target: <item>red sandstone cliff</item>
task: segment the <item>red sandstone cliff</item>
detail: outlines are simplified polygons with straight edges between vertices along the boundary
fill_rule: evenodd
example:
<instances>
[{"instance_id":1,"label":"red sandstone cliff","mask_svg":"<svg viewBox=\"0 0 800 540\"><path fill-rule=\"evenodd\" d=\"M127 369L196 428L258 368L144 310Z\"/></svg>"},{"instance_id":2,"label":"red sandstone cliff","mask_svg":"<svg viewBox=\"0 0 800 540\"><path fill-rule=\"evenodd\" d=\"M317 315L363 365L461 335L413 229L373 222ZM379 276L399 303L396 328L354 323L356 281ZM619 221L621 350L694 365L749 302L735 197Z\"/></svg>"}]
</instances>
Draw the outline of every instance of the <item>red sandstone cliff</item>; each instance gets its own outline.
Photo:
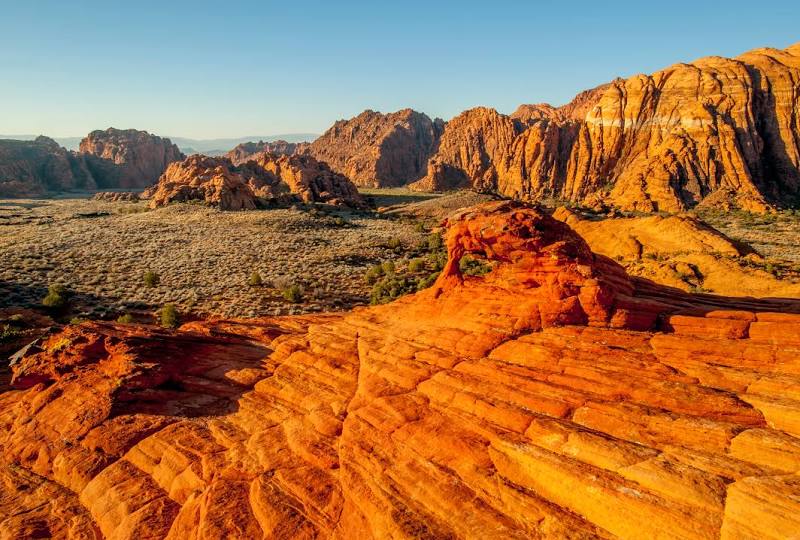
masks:
<instances>
[{"instance_id":1,"label":"red sandstone cliff","mask_svg":"<svg viewBox=\"0 0 800 540\"><path fill-rule=\"evenodd\" d=\"M432 120L426 115L409 109L405 109L394 113L386 114L368 110L349 120L340 120L309 146L308 152L319 160L328 163L333 170L347 176L358 186L377 187L400 186L416 180L425 174L427 160L436 149L444 124L440 119Z\"/></svg>"},{"instance_id":2,"label":"red sandstone cliff","mask_svg":"<svg viewBox=\"0 0 800 540\"><path fill-rule=\"evenodd\" d=\"M594 254L570 227L521 204L502 202L481 206L448 219L448 266L433 288L386 305L343 314L191 323L174 333L144 326L94 323L72 326L42 343L45 351L25 357L14 368L13 389L0 394L0 534L8 537L141 538L468 538L787 538L800 530L800 394L800 304L691 295L628 277L614 261ZM495 271L483 277L460 276L458 261L466 252L496 261Z\"/></svg>"},{"instance_id":3,"label":"red sandstone cliff","mask_svg":"<svg viewBox=\"0 0 800 540\"><path fill-rule=\"evenodd\" d=\"M750 210L763 211L771 204L795 203L800 193L800 122L797 97L800 93L800 43L784 50L758 49L733 59L713 57L686 64L678 64L650 75L640 75L580 94L572 103L557 109L547 106L523 106L510 117L485 108L467 110L446 125L437 153L430 159L427 176L414 185L418 189L445 189L470 185L482 190L495 190L507 196L532 200L544 196L614 205L624 209L678 211L706 201L710 204L731 204Z\"/></svg>"},{"instance_id":4,"label":"red sandstone cliff","mask_svg":"<svg viewBox=\"0 0 800 540\"><path fill-rule=\"evenodd\" d=\"M81 141L78 153L84 157L88 166L97 180L99 187L108 188L142 188L153 184L166 169L169 164L184 158L178 147L169 140L141 131L131 129L125 130L110 128L104 131L98 130L94 131Z\"/></svg>"}]
</instances>

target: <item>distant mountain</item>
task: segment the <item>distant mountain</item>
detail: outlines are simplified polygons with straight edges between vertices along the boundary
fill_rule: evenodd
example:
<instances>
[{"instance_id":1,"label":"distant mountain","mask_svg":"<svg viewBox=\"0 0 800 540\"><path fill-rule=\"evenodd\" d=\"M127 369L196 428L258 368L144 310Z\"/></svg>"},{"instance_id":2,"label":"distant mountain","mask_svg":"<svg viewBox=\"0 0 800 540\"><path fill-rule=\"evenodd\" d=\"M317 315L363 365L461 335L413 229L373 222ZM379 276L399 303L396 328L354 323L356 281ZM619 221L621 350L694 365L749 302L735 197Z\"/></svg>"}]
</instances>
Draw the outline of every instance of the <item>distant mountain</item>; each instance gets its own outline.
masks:
<instances>
[{"instance_id":1,"label":"distant mountain","mask_svg":"<svg viewBox=\"0 0 800 540\"><path fill-rule=\"evenodd\" d=\"M180 137L167 137L186 154L201 153L213 156L223 154L231 150L239 144L259 140L267 142L282 140L295 143L300 142L311 142L320 135L311 133L291 133L285 134L250 136L235 138L205 139L195 139ZM83 137L52 137L58 144L69 150L77 151ZM0 139L35 140L39 135L0 135Z\"/></svg>"}]
</instances>

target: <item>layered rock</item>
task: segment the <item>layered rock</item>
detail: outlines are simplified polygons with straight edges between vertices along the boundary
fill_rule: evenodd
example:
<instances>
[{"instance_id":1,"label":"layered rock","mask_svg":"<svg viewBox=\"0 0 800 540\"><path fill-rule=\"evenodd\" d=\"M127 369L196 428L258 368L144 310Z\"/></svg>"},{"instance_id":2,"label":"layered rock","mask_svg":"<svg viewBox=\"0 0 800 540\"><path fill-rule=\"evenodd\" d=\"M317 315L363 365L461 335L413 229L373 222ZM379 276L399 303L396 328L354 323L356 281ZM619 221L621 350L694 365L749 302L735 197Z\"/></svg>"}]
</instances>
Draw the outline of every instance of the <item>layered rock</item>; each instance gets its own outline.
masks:
<instances>
[{"instance_id":1,"label":"layered rock","mask_svg":"<svg viewBox=\"0 0 800 540\"><path fill-rule=\"evenodd\" d=\"M291 143L284 140L278 140L274 141L262 141L241 143L224 155L235 165L238 165L257 158L259 154L266 153L266 154L289 155L305 152L309 145L309 143L302 142L298 143Z\"/></svg>"},{"instance_id":2,"label":"layered rock","mask_svg":"<svg viewBox=\"0 0 800 540\"><path fill-rule=\"evenodd\" d=\"M106 188L144 188L156 182L169 164L184 158L178 147L169 140L141 131L132 129L122 130L111 128L104 131L100 130L93 131L80 142L79 154L85 157L87 165L97 180L99 187Z\"/></svg>"},{"instance_id":3,"label":"layered rock","mask_svg":"<svg viewBox=\"0 0 800 540\"><path fill-rule=\"evenodd\" d=\"M427 175L414 187L425 190L439 190L459 186L471 186L523 199L555 197L601 205L611 204L627 210L678 211L705 201L765 212L770 206L796 203L800 192L800 124L796 97L800 91L800 43L785 50L757 49L734 59L714 57L677 65L650 75L640 75L583 93L565 107L523 106L510 117L482 108L466 111L447 124L437 153L430 160Z\"/></svg>"},{"instance_id":4,"label":"layered rock","mask_svg":"<svg viewBox=\"0 0 800 540\"><path fill-rule=\"evenodd\" d=\"M324 164L309 156L283 156L259 153L258 160L235 166L229 159L194 155L181 162L171 163L154 188L145 195L151 199L150 206L155 208L175 202L201 201L224 210L246 210L259 208L263 203L299 201L347 205L353 207L362 207L365 203L354 185L342 176L333 172Z\"/></svg>"},{"instance_id":5,"label":"layered rock","mask_svg":"<svg viewBox=\"0 0 800 540\"><path fill-rule=\"evenodd\" d=\"M41 136L33 141L9 140L0 140L0 197L30 197L41 196L50 192L65 191L79 189L96 189L95 179L85 165L82 159L60 146L52 139Z\"/></svg>"},{"instance_id":6,"label":"layered rock","mask_svg":"<svg viewBox=\"0 0 800 540\"><path fill-rule=\"evenodd\" d=\"M174 333L141 326L91 323L71 327L45 341L42 352L23 358L14 369L13 390L0 394L0 479L0 528L4 536L236 538L612 538L786 538L800 528L800 423L799 304L690 295L627 276L618 264L593 252L571 228L533 209L506 202L487 204L448 219L448 266L433 288L388 304L344 314L191 323ZM495 271L481 278L460 275L458 260L466 253L496 261Z\"/></svg>"},{"instance_id":7,"label":"layered rock","mask_svg":"<svg viewBox=\"0 0 800 540\"><path fill-rule=\"evenodd\" d=\"M356 185L370 187L384 187L399 186L417 180L425 174L427 161L436 149L444 124L440 119L432 120L426 115L409 108L386 115L369 109L351 119L338 121L310 145L308 152L319 160L328 163L333 170L350 178Z\"/></svg>"}]
</instances>

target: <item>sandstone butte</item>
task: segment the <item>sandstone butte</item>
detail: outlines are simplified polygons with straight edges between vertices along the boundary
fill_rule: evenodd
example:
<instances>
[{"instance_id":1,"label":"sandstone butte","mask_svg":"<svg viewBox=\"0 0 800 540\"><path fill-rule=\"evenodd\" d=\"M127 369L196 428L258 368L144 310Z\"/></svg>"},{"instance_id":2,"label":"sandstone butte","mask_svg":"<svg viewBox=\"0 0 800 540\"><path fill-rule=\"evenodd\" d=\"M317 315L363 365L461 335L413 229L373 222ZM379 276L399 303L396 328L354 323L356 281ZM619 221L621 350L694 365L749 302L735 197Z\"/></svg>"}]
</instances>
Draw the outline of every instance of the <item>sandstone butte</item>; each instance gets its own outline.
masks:
<instances>
[{"instance_id":1,"label":"sandstone butte","mask_svg":"<svg viewBox=\"0 0 800 540\"><path fill-rule=\"evenodd\" d=\"M175 332L144 326L94 322L67 327L13 367L12 388L0 395L0 534L4 537L133 538L790 538L800 530L800 303L692 295L629 276L614 261L594 253L569 226L517 202L492 202L447 219L448 265L432 288L389 304L346 313L251 320L220 320L188 323ZM466 253L484 256L497 266L484 277L461 276L458 261Z\"/></svg>"},{"instance_id":2,"label":"sandstone butte","mask_svg":"<svg viewBox=\"0 0 800 540\"><path fill-rule=\"evenodd\" d=\"M677 64L658 72L615 81L579 95L572 103L558 109L547 105L523 105L509 117L485 107L468 110L447 123L436 153L430 158L426 176L412 186L420 190L444 190L459 187L471 187L529 201L550 196L599 206L613 205L625 210L678 212L701 203L730 206L763 213L773 205L796 204L800 190L800 112L797 97L800 93L800 43L783 50L759 48L733 59L712 57L685 64Z\"/></svg>"},{"instance_id":3,"label":"sandstone butte","mask_svg":"<svg viewBox=\"0 0 800 540\"><path fill-rule=\"evenodd\" d=\"M426 115L410 109L404 109L393 113L383 114L368 109L352 119L338 121L308 147L307 151L316 158L329 164L333 170L347 176L358 186L371 187L391 187L404 185L417 180L425 175L427 161L437 147L444 125L441 119L432 120Z\"/></svg>"},{"instance_id":4,"label":"sandstone butte","mask_svg":"<svg viewBox=\"0 0 800 540\"><path fill-rule=\"evenodd\" d=\"M366 203L355 187L347 178L332 171L326 164L306 155L281 155L262 153L256 155L256 159L237 166L227 158L193 155L180 162L171 163L157 183L144 194L151 199L150 206L156 208L174 202L203 201L222 210L245 210L258 208L262 203L299 201L363 207Z\"/></svg>"},{"instance_id":5,"label":"sandstone butte","mask_svg":"<svg viewBox=\"0 0 800 540\"><path fill-rule=\"evenodd\" d=\"M235 165L239 165L251 160L256 159L258 154L264 153L282 155L290 155L298 153L303 153L308 148L309 144L304 142L298 143L291 143L284 140L277 140L273 141L262 141L241 143L224 155Z\"/></svg>"},{"instance_id":6,"label":"sandstone butte","mask_svg":"<svg viewBox=\"0 0 800 540\"><path fill-rule=\"evenodd\" d=\"M110 128L104 131L98 130L92 132L80 142L79 154L85 158L87 165L95 177L104 179L97 184L103 187L134 188L142 188L152 185L172 162L182 160L184 157L177 146L167 139L152 135L147 132L132 129L122 130Z\"/></svg>"}]
</instances>

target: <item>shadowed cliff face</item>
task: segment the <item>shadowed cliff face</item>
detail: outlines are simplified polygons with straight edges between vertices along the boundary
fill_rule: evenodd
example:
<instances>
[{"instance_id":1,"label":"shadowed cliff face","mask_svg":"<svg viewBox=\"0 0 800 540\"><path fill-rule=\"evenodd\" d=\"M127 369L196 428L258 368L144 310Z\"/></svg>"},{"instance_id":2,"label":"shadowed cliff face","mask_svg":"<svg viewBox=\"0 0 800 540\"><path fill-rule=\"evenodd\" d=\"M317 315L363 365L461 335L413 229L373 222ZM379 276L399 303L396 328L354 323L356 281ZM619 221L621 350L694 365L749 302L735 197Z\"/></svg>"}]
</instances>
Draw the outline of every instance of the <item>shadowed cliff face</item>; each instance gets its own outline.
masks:
<instances>
[{"instance_id":1,"label":"shadowed cliff face","mask_svg":"<svg viewBox=\"0 0 800 540\"><path fill-rule=\"evenodd\" d=\"M800 450L800 362L800 303L694 296L627 276L618 264L593 252L569 226L520 203L494 202L464 211L447 219L448 265L432 288L389 304L344 314L191 323L174 333L141 326L86 323L48 338L41 353L26 357L14 369L13 390L0 394L0 531L9 538L42 535L82 537L253 538L636 538L662 536L681 538L787 537L798 531ZM495 261L495 269L484 277L461 276L458 261L465 253Z\"/></svg>"},{"instance_id":2,"label":"shadowed cliff face","mask_svg":"<svg viewBox=\"0 0 800 540\"><path fill-rule=\"evenodd\" d=\"M309 146L307 152L318 159L329 164L333 170L350 178L356 185L370 187L388 187L404 185L417 180L425 174L427 160L435 150L444 125L441 119L432 120L426 115L409 109L406 109L385 115L368 109L353 119L339 121Z\"/></svg>"},{"instance_id":3,"label":"shadowed cliff face","mask_svg":"<svg viewBox=\"0 0 800 540\"><path fill-rule=\"evenodd\" d=\"M612 204L624 209L648 211L678 211L700 203L733 205L762 212L771 204L796 203L800 190L800 122L797 107L800 87L800 43L785 50L757 49L734 59L713 57L612 83L581 94L571 103L558 109L544 105L523 106L510 117L485 108L469 109L448 123L436 154L429 161L427 176L414 185L417 189L436 190L470 186L528 200L549 196L596 204Z\"/></svg>"}]
</instances>

